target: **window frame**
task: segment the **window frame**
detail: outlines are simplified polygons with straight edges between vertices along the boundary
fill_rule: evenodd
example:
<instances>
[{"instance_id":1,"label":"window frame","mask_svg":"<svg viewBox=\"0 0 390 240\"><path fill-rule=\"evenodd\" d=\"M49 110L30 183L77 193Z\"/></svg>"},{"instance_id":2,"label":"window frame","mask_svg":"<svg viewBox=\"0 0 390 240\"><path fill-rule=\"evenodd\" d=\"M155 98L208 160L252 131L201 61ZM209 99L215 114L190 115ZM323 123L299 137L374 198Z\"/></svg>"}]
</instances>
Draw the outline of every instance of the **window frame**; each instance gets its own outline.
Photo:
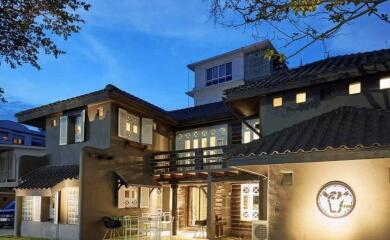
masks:
<instances>
[{"instance_id":1,"label":"window frame","mask_svg":"<svg viewBox=\"0 0 390 240\"><path fill-rule=\"evenodd\" d=\"M240 220L243 221L249 221L258 220L259 218L261 201L260 197L260 187L258 183L244 183L246 184L241 184L240 195ZM254 208L254 204L256 196L258 198L257 209ZM245 193L244 188L247 187L251 190L247 193ZM246 196L247 198L247 205L245 208L244 200ZM250 215L250 217L246 217L245 215L246 213ZM257 188L257 193L255 192L255 188Z\"/></svg>"},{"instance_id":2,"label":"window frame","mask_svg":"<svg viewBox=\"0 0 390 240\"><path fill-rule=\"evenodd\" d=\"M206 69L206 74L205 83L206 87L230 81L232 80L232 69L233 65L231 61L226 63L214 66ZM221 69L225 69L222 72Z\"/></svg>"}]
</instances>

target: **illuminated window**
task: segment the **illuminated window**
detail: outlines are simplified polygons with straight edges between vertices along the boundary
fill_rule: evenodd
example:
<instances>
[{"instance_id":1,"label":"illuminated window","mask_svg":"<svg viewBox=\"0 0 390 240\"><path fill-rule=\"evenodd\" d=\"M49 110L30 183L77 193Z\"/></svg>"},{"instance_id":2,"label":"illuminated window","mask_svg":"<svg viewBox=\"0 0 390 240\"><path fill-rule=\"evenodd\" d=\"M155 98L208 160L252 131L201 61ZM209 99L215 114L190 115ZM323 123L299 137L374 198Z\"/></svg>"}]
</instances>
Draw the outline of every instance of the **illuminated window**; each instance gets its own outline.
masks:
<instances>
[{"instance_id":1,"label":"illuminated window","mask_svg":"<svg viewBox=\"0 0 390 240\"><path fill-rule=\"evenodd\" d=\"M390 77L386 77L388 78L384 78L380 79L380 89L386 89L390 88Z\"/></svg>"},{"instance_id":2,"label":"illuminated window","mask_svg":"<svg viewBox=\"0 0 390 240\"><path fill-rule=\"evenodd\" d=\"M57 119L52 119L51 122L51 127L56 127L57 125Z\"/></svg>"},{"instance_id":3,"label":"illuminated window","mask_svg":"<svg viewBox=\"0 0 390 240\"><path fill-rule=\"evenodd\" d=\"M349 93L350 95L357 94L361 92L361 83L359 82L353 82L355 83L350 83L349 86Z\"/></svg>"},{"instance_id":4,"label":"illuminated window","mask_svg":"<svg viewBox=\"0 0 390 240\"><path fill-rule=\"evenodd\" d=\"M302 103L306 102L306 92L300 92L302 93L297 93L296 96L296 103Z\"/></svg>"},{"instance_id":5,"label":"illuminated window","mask_svg":"<svg viewBox=\"0 0 390 240\"><path fill-rule=\"evenodd\" d=\"M259 209L260 201L259 188L259 184L241 184L241 198L240 217L242 221L247 221L258 220L259 218Z\"/></svg>"},{"instance_id":6,"label":"illuminated window","mask_svg":"<svg viewBox=\"0 0 390 240\"><path fill-rule=\"evenodd\" d=\"M103 107L99 107L98 109L97 107L97 114L99 118L99 119L103 119L104 115L104 108Z\"/></svg>"},{"instance_id":7,"label":"illuminated window","mask_svg":"<svg viewBox=\"0 0 390 240\"><path fill-rule=\"evenodd\" d=\"M273 98L273 107L278 107L282 106L283 102L283 98L281 97L277 97Z\"/></svg>"},{"instance_id":8,"label":"illuminated window","mask_svg":"<svg viewBox=\"0 0 390 240\"><path fill-rule=\"evenodd\" d=\"M187 149L191 149L191 140L190 139L186 139L185 142L185 147L184 147L187 151Z\"/></svg>"},{"instance_id":9,"label":"illuminated window","mask_svg":"<svg viewBox=\"0 0 390 240\"><path fill-rule=\"evenodd\" d=\"M183 131L177 132L176 137L176 150L192 149L212 147L223 146L227 144L227 124L219 125L204 128L187 130ZM190 140L188 144L186 140ZM182 137L185 136L185 138ZM192 147L191 145L192 142Z\"/></svg>"},{"instance_id":10,"label":"illuminated window","mask_svg":"<svg viewBox=\"0 0 390 240\"><path fill-rule=\"evenodd\" d=\"M22 136L17 135L13 137L13 144L20 145L24 144L24 137Z\"/></svg>"},{"instance_id":11,"label":"illuminated window","mask_svg":"<svg viewBox=\"0 0 390 240\"><path fill-rule=\"evenodd\" d=\"M193 142L193 148L196 149L199 147L198 144L199 140L198 139L194 139Z\"/></svg>"},{"instance_id":12,"label":"illuminated window","mask_svg":"<svg viewBox=\"0 0 390 240\"><path fill-rule=\"evenodd\" d=\"M141 119L137 116L129 113L123 109L119 108L118 118L118 136L134 142L140 142L140 135L141 123Z\"/></svg>"},{"instance_id":13,"label":"illuminated window","mask_svg":"<svg viewBox=\"0 0 390 240\"><path fill-rule=\"evenodd\" d=\"M216 138L217 137L213 136L211 137L210 138L210 147L215 147L216 145Z\"/></svg>"},{"instance_id":14,"label":"illuminated window","mask_svg":"<svg viewBox=\"0 0 390 240\"><path fill-rule=\"evenodd\" d=\"M41 197L39 196L25 196L23 197L22 208L22 219L25 221L40 221L41 217Z\"/></svg>"},{"instance_id":15,"label":"illuminated window","mask_svg":"<svg viewBox=\"0 0 390 240\"><path fill-rule=\"evenodd\" d=\"M260 139L259 138L259 136L246 125L243 122L242 125L242 143L248 143L254 140ZM258 130L259 126L259 119L253 119L245 121L254 128Z\"/></svg>"},{"instance_id":16,"label":"illuminated window","mask_svg":"<svg viewBox=\"0 0 390 240\"><path fill-rule=\"evenodd\" d=\"M79 189L76 187L68 187L70 188L66 188L67 194L67 210L68 220L68 224L78 224L79 222Z\"/></svg>"}]
</instances>

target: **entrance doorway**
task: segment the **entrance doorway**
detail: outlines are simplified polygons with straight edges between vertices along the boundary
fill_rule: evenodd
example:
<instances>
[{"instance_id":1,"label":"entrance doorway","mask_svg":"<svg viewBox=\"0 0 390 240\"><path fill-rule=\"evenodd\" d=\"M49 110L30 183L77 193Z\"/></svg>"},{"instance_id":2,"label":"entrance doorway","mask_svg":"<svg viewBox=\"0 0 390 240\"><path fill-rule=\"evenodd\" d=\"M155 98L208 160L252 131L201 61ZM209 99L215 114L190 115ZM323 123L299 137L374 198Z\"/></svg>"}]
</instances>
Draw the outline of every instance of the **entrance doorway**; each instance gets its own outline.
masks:
<instances>
[{"instance_id":1,"label":"entrance doorway","mask_svg":"<svg viewBox=\"0 0 390 240\"><path fill-rule=\"evenodd\" d=\"M188 219L188 225L191 226L195 226L195 221L208 219L207 218L207 186L190 186L189 189L189 202L188 206L189 210Z\"/></svg>"}]
</instances>

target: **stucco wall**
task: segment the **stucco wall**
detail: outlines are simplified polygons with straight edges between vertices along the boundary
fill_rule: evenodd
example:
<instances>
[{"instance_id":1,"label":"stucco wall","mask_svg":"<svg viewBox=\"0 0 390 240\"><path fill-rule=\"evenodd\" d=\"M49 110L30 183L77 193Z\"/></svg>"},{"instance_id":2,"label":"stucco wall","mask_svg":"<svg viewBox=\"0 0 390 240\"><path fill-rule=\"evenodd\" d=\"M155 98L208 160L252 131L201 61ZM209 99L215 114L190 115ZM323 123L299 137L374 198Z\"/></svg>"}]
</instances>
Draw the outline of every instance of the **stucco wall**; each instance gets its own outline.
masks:
<instances>
[{"instance_id":1,"label":"stucco wall","mask_svg":"<svg viewBox=\"0 0 390 240\"><path fill-rule=\"evenodd\" d=\"M73 164L79 164L80 155L81 149L87 146L99 148L108 148L110 143L110 137L111 107L111 103L101 103L103 104L89 106L86 112L85 125L85 141L81 143L77 143L64 145L59 145L60 126L59 121L59 115L48 117L46 121L46 147L50 160L50 164L54 165ZM103 119L99 119L97 116L97 107L104 107L105 114ZM51 120L57 119L57 127L51 127Z\"/></svg>"},{"instance_id":2,"label":"stucco wall","mask_svg":"<svg viewBox=\"0 0 390 240\"><path fill-rule=\"evenodd\" d=\"M202 88L194 91L194 102L195 106L222 101L224 94L224 90L238 86L244 84L244 82L241 78L241 80L234 80Z\"/></svg>"},{"instance_id":3,"label":"stucco wall","mask_svg":"<svg viewBox=\"0 0 390 240\"><path fill-rule=\"evenodd\" d=\"M282 129L297 123L325 113L343 106L361 107L375 109L385 109L390 110L390 89L384 90L379 90L379 77L366 77L362 82L362 93L349 96L348 91L349 81L340 81L324 85L284 92L283 94L277 94L265 96L260 98L260 109L261 129L262 135L267 135L271 133ZM296 93L306 91L306 95L307 101L298 105L295 101ZM272 105L273 98L278 96L283 96L283 106L274 108ZM322 89L326 89L330 90L331 95L321 98L321 93ZM352 82L358 80L350 80Z\"/></svg>"},{"instance_id":4,"label":"stucco wall","mask_svg":"<svg viewBox=\"0 0 390 240\"><path fill-rule=\"evenodd\" d=\"M270 165L268 199L268 212L270 240L282 239L297 240L365 240L385 240L390 238L390 178L389 173L390 159L375 159L373 160L360 160L331 162ZM325 184L334 180L344 182L350 186L356 195L356 204L354 210L346 217L338 219L328 218L320 212L316 204L316 198L319 190ZM294 185L285 187L280 184L282 170L294 171Z\"/></svg>"}]
</instances>

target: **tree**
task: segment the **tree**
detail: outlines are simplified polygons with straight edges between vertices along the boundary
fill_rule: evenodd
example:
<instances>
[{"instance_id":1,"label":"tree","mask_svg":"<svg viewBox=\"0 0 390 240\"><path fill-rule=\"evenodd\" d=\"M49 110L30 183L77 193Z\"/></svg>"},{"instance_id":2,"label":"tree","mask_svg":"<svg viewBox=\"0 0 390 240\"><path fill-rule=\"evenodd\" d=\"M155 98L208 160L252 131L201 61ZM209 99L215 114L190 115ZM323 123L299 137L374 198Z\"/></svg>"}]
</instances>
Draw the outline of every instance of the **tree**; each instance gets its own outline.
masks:
<instances>
[{"instance_id":1,"label":"tree","mask_svg":"<svg viewBox=\"0 0 390 240\"><path fill-rule=\"evenodd\" d=\"M278 59L282 62L297 55L305 49L317 42L323 42L325 47L325 41L334 37L342 30L344 26L364 16L372 16L383 22L390 23L387 13L383 13L377 8L387 1L383 0L283 0L211 0L210 11L216 22L218 22L226 26L235 28L244 27L254 27L260 30L264 26L270 26L275 31L275 38L282 40L282 48L292 47L295 43L296 48L291 55L287 56L282 53L276 53L273 49L268 50L266 57L269 59ZM229 16L238 16L239 21L237 18L229 19Z\"/></svg>"},{"instance_id":2,"label":"tree","mask_svg":"<svg viewBox=\"0 0 390 240\"><path fill-rule=\"evenodd\" d=\"M41 69L38 61L38 57L41 52L56 57L66 52L58 48L54 41L54 37L60 37L66 40L72 34L80 31L80 24L85 22L79 14L80 10L88 11L91 5L83 1L75 0L0 0L0 64L5 62L13 68L28 63L37 69ZM0 100L4 100L3 93L3 89L0 89Z\"/></svg>"}]
</instances>

